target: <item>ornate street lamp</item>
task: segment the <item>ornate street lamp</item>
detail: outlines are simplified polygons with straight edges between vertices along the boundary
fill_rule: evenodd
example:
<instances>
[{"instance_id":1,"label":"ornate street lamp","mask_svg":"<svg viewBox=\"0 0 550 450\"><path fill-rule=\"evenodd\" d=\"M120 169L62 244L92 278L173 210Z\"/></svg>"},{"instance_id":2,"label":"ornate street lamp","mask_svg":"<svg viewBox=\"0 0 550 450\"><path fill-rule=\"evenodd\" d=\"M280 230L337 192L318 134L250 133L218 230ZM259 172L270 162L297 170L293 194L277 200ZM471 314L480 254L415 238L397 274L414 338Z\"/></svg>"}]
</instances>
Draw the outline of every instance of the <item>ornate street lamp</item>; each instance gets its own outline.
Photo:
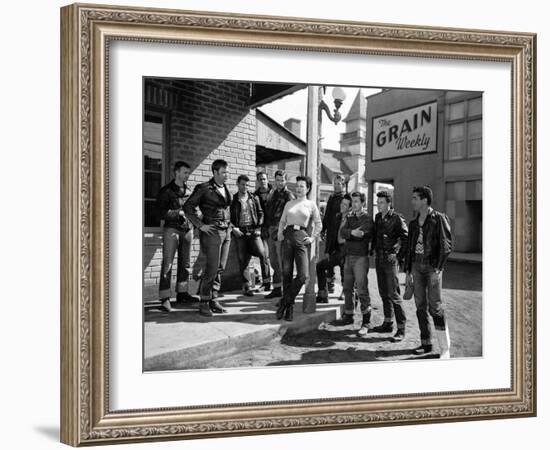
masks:
<instances>
[{"instance_id":1,"label":"ornate street lamp","mask_svg":"<svg viewBox=\"0 0 550 450\"><path fill-rule=\"evenodd\" d=\"M332 95L334 100L334 105L335 107L333 113L331 114L330 108L323 99L321 100L319 106L321 115L321 110L324 110L330 120L336 124L341 120L341 115L339 110L346 98L345 91L340 87L334 87L332 91ZM323 87L323 93L326 93L326 87Z\"/></svg>"}]
</instances>

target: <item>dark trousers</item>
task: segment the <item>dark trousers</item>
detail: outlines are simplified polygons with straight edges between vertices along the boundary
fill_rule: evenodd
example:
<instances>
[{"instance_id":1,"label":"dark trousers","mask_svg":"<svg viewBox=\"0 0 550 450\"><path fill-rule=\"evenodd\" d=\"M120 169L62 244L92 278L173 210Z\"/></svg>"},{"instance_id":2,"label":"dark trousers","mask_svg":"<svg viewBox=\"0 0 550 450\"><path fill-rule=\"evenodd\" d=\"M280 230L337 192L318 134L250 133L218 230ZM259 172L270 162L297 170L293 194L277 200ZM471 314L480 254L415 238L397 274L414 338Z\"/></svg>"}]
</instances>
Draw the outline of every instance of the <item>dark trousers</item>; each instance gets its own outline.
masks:
<instances>
[{"instance_id":1,"label":"dark trousers","mask_svg":"<svg viewBox=\"0 0 550 450\"><path fill-rule=\"evenodd\" d=\"M369 256L346 255L344 269L344 281L343 285L344 299L344 312L347 314L353 314L354 310L353 291L355 286L360 303L361 313L364 314L371 311L371 301L368 286Z\"/></svg>"},{"instance_id":2,"label":"dark trousers","mask_svg":"<svg viewBox=\"0 0 550 450\"><path fill-rule=\"evenodd\" d=\"M281 244L281 253L283 277L283 301L287 304L295 304L295 299L303 285L308 282L309 274L309 245L304 242L308 235L305 230L296 230L288 228L284 230L284 238ZM293 274L294 263L296 266L297 273L294 279Z\"/></svg>"},{"instance_id":3,"label":"dark trousers","mask_svg":"<svg viewBox=\"0 0 550 450\"><path fill-rule=\"evenodd\" d=\"M343 247L341 245L316 264L316 269L318 288L319 293L327 294L328 280L334 276L334 267L339 266L340 268L341 280L343 284L344 270L344 265L345 257Z\"/></svg>"},{"instance_id":4,"label":"dark trousers","mask_svg":"<svg viewBox=\"0 0 550 450\"><path fill-rule=\"evenodd\" d=\"M190 270L190 254L193 235L192 230L184 231L173 228L164 228L163 233L162 260L159 288L159 297L163 299L171 296L171 286L172 268L175 255L177 251L177 277L176 292L187 292Z\"/></svg>"},{"instance_id":5,"label":"dark trousers","mask_svg":"<svg viewBox=\"0 0 550 450\"><path fill-rule=\"evenodd\" d=\"M379 292L383 303L384 317L384 322L393 323L392 317L394 312L398 329L404 329L406 320L405 312L403 310L398 277L399 267L396 254L381 253L377 253L375 265Z\"/></svg>"},{"instance_id":6,"label":"dark trousers","mask_svg":"<svg viewBox=\"0 0 550 450\"><path fill-rule=\"evenodd\" d=\"M212 290L219 291L221 284L221 275L225 269L228 257L230 244L231 240L230 233L227 229L216 228L212 234L200 233L200 242L201 250L206 257L205 265L200 285L200 300L204 301L212 299Z\"/></svg>"},{"instance_id":7,"label":"dark trousers","mask_svg":"<svg viewBox=\"0 0 550 450\"><path fill-rule=\"evenodd\" d=\"M281 247L282 243L277 240L278 226L269 226L268 249L269 259L273 272L272 283L274 288L281 287L282 273L281 253L282 253Z\"/></svg>"},{"instance_id":8,"label":"dark trousers","mask_svg":"<svg viewBox=\"0 0 550 450\"><path fill-rule=\"evenodd\" d=\"M431 333L428 316L428 313L432 316L435 329L440 330L444 330L446 325L444 312L441 299L441 283L442 271L438 274L428 261L420 257L416 257L416 261L413 261L411 273L413 277L415 304L416 302L416 312L420 330L421 344L431 344Z\"/></svg>"},{"instance_id":9,"label":"dark trousers","mask_svg":"<svg viewBox=\"0 0 550 450\"><path fill-rule=\"evenodd\" d=\"M259 258L260 262L263 283L269 282L269 269L261 236L253 231L245 233L243 236L235 238L235 240L238 256L240 271L242 275L243 285L243 289L246 290L250 288L250 278L248 267L251 257L255 256Z\"/></svg>"}]
</instances>

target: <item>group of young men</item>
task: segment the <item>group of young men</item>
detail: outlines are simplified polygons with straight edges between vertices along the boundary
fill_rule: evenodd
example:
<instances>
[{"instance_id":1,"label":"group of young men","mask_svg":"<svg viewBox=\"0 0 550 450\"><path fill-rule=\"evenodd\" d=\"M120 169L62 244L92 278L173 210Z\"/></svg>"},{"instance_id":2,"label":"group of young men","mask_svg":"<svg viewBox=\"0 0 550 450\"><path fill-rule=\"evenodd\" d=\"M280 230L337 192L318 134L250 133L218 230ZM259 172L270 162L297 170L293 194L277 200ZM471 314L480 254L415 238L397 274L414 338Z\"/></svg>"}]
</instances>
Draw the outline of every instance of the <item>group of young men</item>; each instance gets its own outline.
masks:
<instances>
[{"instance_id":1,"label":"group of young men","mask_svg":"<svg viewBox=\"0 0 550 450\"><path fill-rule=\"evenodd\" d=\"M396 330L391 339L397 343L405 337L406 316L402 303L398 275L401 266L406 273L406 283L413 287L422 344L413 353L420 355L432 352L432 339L428 316L432 316L442 359L450 356L450 338L441 300L441 279L443 268L452 248L452 238L448 216L432 209L433 192L428 186L413 188L412 204L416 217L407 224L402 216L393 209L392 194L386 191L377 193L378 212L374 220L366 209L364 192L345 193L345 178L339 174L333 180L334 192L328 199L322 223L321 239L325 242L325 257L317 262L318 303L328 303L328 294L334 291L334 268L340 268L344 300L344 312L340 323L346 325L354 323L355 300L359 302L362 315L362 325L358 333L363 336L370 332L393 333L395 316ZM190 190L187 184L191 170L188 164L179 160L174 167L174 179L160 190L157 201L160 217L164 220L163 253L159 291L161 308L168 312L172 310L170 300L170 282L174 256L177 251L177 303L199 301L199 313L206 317L227 311L219 302L221 278L226 266L231 239L235 240L244 295L254 296L249 265L252 256L258 257L260 264L263 290L269 299L283 298L280 223L286 203L295 200L294 194L287 189L285 171L276 170L272 186L265 171L257 174L258 189L252 191L249 177L241 174L237 180L237 192L232 196L226 185L228 174L226 160L217 160L212 163L212 178ZM200 299L189 294L190 254L194 228L198 229L201 251L205 261L199 287ZM375 268L379 293L383 303L384 322L370 329L371 303L368 283L369 259L375 255Z\"/></svg>"}]
</instances>

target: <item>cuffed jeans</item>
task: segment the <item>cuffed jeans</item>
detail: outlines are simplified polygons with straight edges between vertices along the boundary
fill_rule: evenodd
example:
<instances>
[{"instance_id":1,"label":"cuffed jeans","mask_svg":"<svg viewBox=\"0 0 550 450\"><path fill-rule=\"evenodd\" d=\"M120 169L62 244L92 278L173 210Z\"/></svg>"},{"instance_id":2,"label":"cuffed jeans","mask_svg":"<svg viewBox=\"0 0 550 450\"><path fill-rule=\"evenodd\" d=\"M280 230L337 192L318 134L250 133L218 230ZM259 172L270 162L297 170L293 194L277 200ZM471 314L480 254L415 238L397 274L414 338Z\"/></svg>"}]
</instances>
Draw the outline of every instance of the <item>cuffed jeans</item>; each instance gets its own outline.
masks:
<instances>
[{"instance_id":1,"label":"cuffed jeans","mask_svg":"<svg viewBox=\"0 0 550 450\"><path fill-rule=\"evenodd\" d=\"M200 242L201 250L206 257L205 265L200 285L200 297L201 301L212 300L212 290L219 291L221 284L221 276L225 269L228 257L230 244L231 240L230 233L227 229L216 228L212 234L200 233Z\"/></svg>"},{"instance_id":2,"label":"cuffed jeans","mask_svg":"<svg viewBox=\"0 0 550 450\"><path fill-rule=\"evenodd\" d=\"M281 287L282 276L281 253L282 253L281 246L281 242L277 241L278 226L270 226L269 228L268 247L269 261L273 270L273 274L272 279L273 288Z\"/></svg>"},{"instance_id":3,"label":"cuffed jeans","mask_svg":"<svg viewBox=\"0 0 550 450\"><path fill-rule=\"evenodd\" d=\"M362 314L365 314L371 310L371 302L368 287L368 280L369 260L368 256L364 256L346 255L345 259L343 288L344 296L344 312L347 314L354 314L354 309L353 294L355 285L360 303Z\"/></svg>"},{"instance_id":4,"label":"cuffed jeans","mask_svg":"<svg viewBox=\"0 0 550 450\"><path fill-rule=\"evenodd\" d=\"M339 246L336 250L332 251L329 255L316 264L316 270L318 287L318 291L326 293L327 291L327 284L328 278L334 277L334 267L339 266L340 268L341 278L342 284L344 277L344 266L345 256L343 253L343 246Z\"/></svg>"},{"instance_id":5,"label":"cuffed jeans","mask_svg":"<svg viewBox=\"0 0 550 450\"><path fill-rule=\"evenodd\" d=\"M263 283L269 282L269 269L261 236L253 231L251 231L240 237L235 238L241 274L242 275L243 287L246 290L250 288L250 283L248 266L250 262L251 257L255 256L259 258L260 262Z\"/></svg>"},{"instance_id":6,"label":"cuffed jeans","mask_svg":"<svg viewBox=\"0 0 550 450\"><path fill-rule=\"evenodd\" d=\"M176 292L187 292L190 272L190 255L193 236L192 230L184 231L173 228L164 228L163 233L162 259L159 289L159 297L163 299L171 296L171 286L172 268L175 255L177 251L177 277Z\"/></svg>"},{"instance_id":7,"label":"cuffed jeans","mask_svg":"<svg viewBox=\"0 0 550 450\"><path fill-rule=\"evenodd\" d=\"M411 272L413 277L415 304L416 302L416 310L420 331L421 343L424 345L431 344L431 333L428 316L428 313L432 316L434 324L435 330L445 330L446 325L444 312L441 299L441 282L442 272L436 273L434 267L421 257L417 257L413 262Z\"/></svg>"},{"instance_id":8,"label":"cuffed jeans","mask_svg":"<svg viewBox=\"0 0 550 450\"><path fill-rule=\"evenodd\" d=\"M284 238L281 244L281 255L283 266L283 301L287 304L294 304L296 297L305 283L307 283L309 276L309 245L304 242L308 235L305 230L296 230L288 228L284 230ZM295 278L293 278L294 263L296 266L297 273Z\"/></svg>"},{"instance_id":9,"label":"cuffed jeans","mask_svg":"<svg viewBox=\"0 0 550 450\"><path fill-rule=\"evenodd\" d=\"M396 254L384 253L377 253L375 265L379 292L383 303L384 318L384 322L393 323L392 317L394 312L398 330L405 328L406 317L402 305L402 300L400 296L400 290L398 277L399 267Z\"/></svg>"}]
</instances>

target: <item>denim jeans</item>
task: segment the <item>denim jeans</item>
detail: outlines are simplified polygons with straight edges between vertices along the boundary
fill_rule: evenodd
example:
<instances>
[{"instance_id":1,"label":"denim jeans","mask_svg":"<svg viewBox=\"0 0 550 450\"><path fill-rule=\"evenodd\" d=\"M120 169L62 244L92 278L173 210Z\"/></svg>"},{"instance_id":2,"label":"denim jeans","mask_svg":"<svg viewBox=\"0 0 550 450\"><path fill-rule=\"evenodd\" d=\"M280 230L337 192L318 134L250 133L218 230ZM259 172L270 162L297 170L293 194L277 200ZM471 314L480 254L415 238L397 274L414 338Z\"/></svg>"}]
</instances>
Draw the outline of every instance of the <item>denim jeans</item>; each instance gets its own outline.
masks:
<instances>
[{"instance_id":1,"label":"denim jeans","mask_svg":"<svg viewBox=\"0 0 550 450\"><path fill-rule=\"evenodd\" d=\"M413 262L411 272L413 277L415 304L416 302L416 310L420 331L422 345L431 344L431 332L428 317L428 313L432 316L434 324L435 330L444 330L446 325L444 312L441 299L441 283L442 271L438 274L428 261L421 258L417 257Z\"/></svg>"},{"instance_id":2,"label":"denim jeans","mask_svg":"<svg viewBox=\"0 0 550 450\"><path fill-rule=\"evenodd\" d=\"M368 286L369 256L364 256L346 255L344 267L344 279L343 283L344 301L344 312L347 314L354 314L354 309L353 294L355 285L360 302L362 314L365 314L371 310L371 304Z\"/></svg>"},{"instance_id":3,"label":"denim jeans","mask_svg":"<svg viewBox=\"0 0 550 450\"><path fill-rule=\"evenodd\" d=\"M273 270L272 284L274 288L281 287L282 275L281 254L282 252L281 247L282 243L276 240L277 236L278 228L277 226L270 226L269 228L268 247L269 261Z\"/></svg>"},{"instance_id":4,"label":"denim jeans","mask_svg":"<svg viewBox=\"0 0 550 450\"><path fill-rule=\"evenodd\" d=\"M318 291L327 293L327 281L334 276L334 267L339 266L341 275L342 282L343 284L344 272L344 264L345 256L343 253L343 246L340 246L316 264L316 270L318 287Z\"/></svg>"},{"instance_id":5,"label":"denim jeans","mask_svg":"<svg viewBox=\"0 0 550 450\"><path fill-rule=\"evenodd\" d=\"M287 304L295 304L295 299L303 285L308 282L309 274L309 249L310 245L303 242L308 236L305 230L296 230L288 228L284 230L284 238L281 244L281 255L283 266L283 301ZM294 279L293 274L294 263L296 266L297 273Z\"/></svg>"},{"instance_id":6,"label":"denim jeans","mask_svg":"<svg viewBox=\"0 0 550 450\"><path fill-rule=\"evenodd\" d=\"M163 233L162 260L159 287L159 298L163 299L171 296L171 281L173 261L177 251L177 277L176 292L187 292L190 270L190 254L193 235L192 230L182 231L175 228L164 228Z\"/></svg>"},{"instance_id":7,"label":"denim jeans","mask_svg":"<svg viewBox=\"0 0 550 450\"><path fill-rule=\"evenodd\" d=\"M230 236L231 232L226 229L216 228L212 234L200 233L200 240L201 250L206 257L205 265L200 285L200 299L203 301L212 299L212 290L219 291L221 286L221 275L225 269L228 257L231 238Z\"/></svg>"},{"instance_id":8,"label":"denim jeans","mask_svg":"<svg viewBox=\"0 0 550 450\"><path fill-rule=\"evenodd\" d=\"M252 231L240 237L234 238L235 240L239 262L239 268L242 276L243 288L246 290L250 288L250 284L248 267L251 257L255 256L259 258L260 262L263 283L269 282L269 270L261 237Z\"/></svg>"},{"instance_id":9,"label":"denim jeans","mask_svg":"<svg viewBox=\"0 0 550 450\"><path fill-rule=\"evenodd\" d=\"M406 318L402 305L398 276L399 270L399 266L396 254L382 253L377 253L375 265L379 292L383 303L384 317L384 322L392 323L392 317L394 312L398 329L404 329Z\"/></svg>"}]
</instances>

